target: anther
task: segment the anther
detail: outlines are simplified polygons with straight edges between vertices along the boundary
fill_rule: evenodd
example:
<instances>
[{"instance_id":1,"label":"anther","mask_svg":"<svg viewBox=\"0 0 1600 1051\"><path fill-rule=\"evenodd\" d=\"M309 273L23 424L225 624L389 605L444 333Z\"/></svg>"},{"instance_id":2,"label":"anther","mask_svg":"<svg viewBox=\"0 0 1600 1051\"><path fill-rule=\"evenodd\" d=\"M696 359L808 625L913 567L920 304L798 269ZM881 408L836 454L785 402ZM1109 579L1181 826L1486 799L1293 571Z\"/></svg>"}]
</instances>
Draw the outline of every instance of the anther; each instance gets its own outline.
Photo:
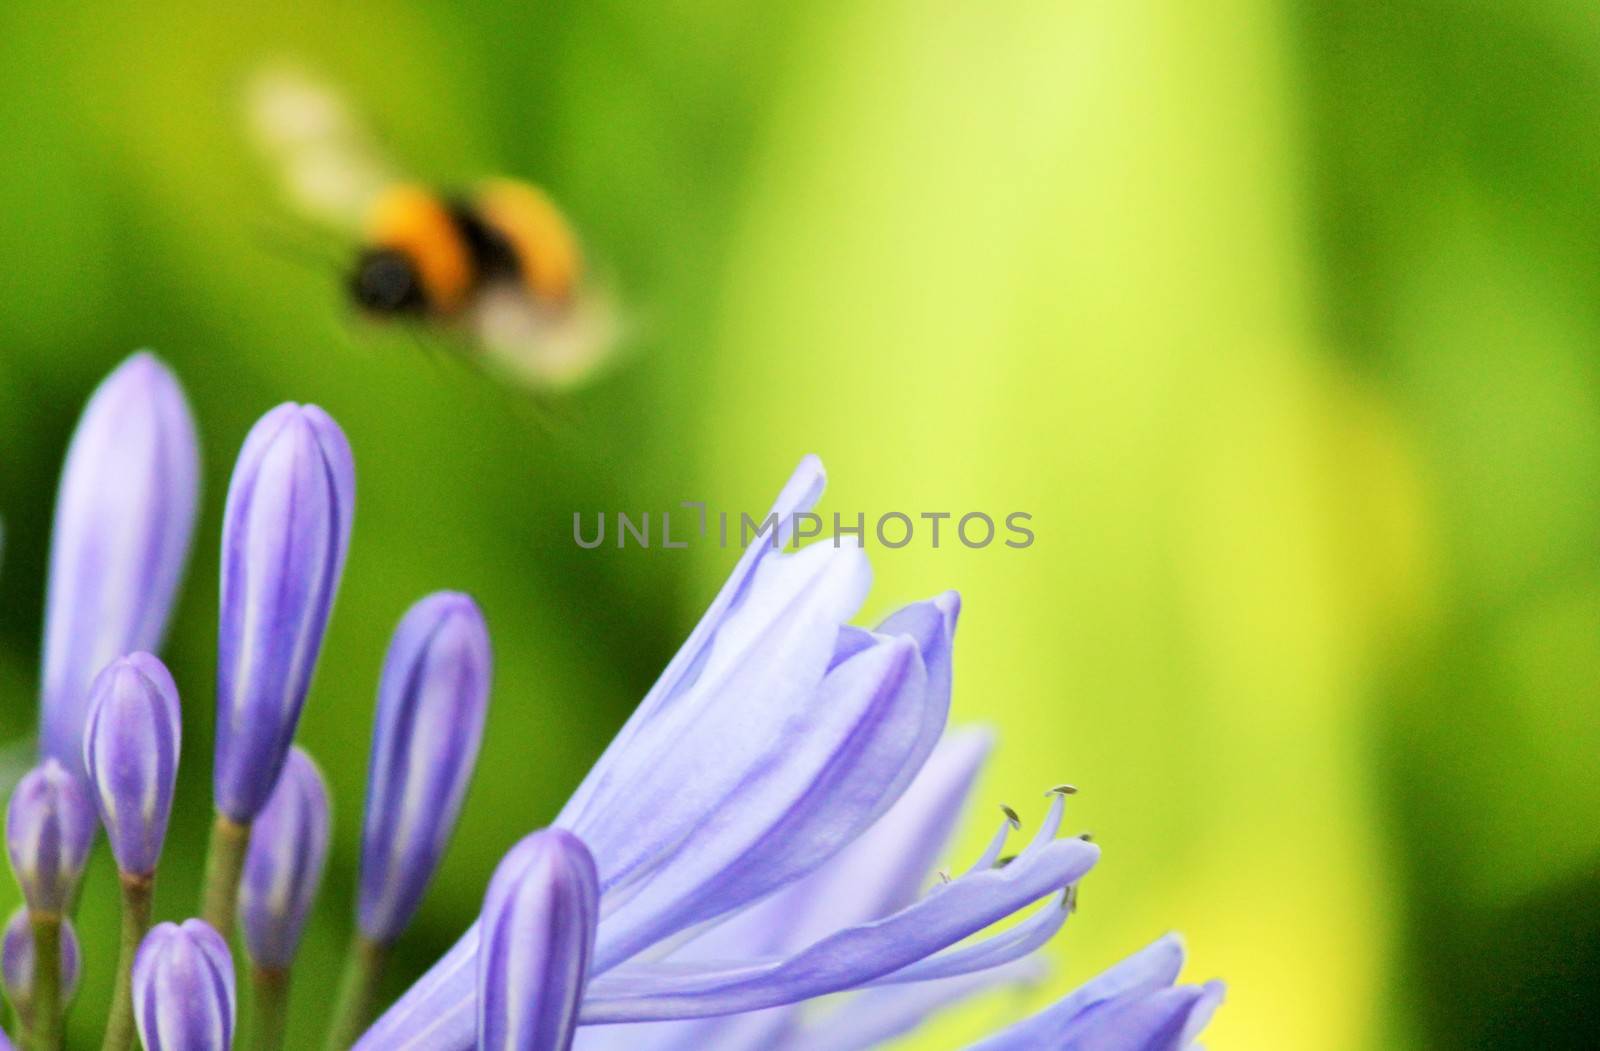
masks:
<instances>
[{"instance_id":1,"label":"anther","mask_svg":"<svg viewBox=\"0 0 1600 1051\"><path fill-rule=\"evenodd\" d=\"M1001 803L1000 807L1012 829L1016 831L1020 831L1022 827L1020 818L1015 810L1008 805Z\"/></svg>"},{"instance_id":2,"label":"anther","mask_svg":"<svg viewBox=\"0 0 1600 1051\"><path fill-rule=\"evenodd\" d=\"M1077 794L1078 790L1075 786L1068 784L1060 784L1055 786L1045 793L1046 798L1053 795L1064 796L1068 796Z\"/></svg>"}]
</instances>

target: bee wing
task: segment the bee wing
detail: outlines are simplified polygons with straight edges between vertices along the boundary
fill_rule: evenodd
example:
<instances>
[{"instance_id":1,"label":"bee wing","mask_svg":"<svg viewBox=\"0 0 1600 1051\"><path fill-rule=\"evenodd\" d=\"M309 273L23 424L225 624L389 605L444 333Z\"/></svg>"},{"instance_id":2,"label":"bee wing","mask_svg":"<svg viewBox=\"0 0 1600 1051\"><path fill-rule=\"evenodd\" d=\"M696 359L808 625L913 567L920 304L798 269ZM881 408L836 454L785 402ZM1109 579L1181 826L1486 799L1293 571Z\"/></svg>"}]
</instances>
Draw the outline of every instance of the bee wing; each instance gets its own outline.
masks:
<instances>
[{"instance_id":1,"label":"bee wing","mask_svg":"<svg viewBox=\"0 0 1600 1051\"><path fill-rule=\"evenodd\" d=\"M247 102L250 129L260 149L278 170L289 205L310 218L343 230L356 231L375 195L396 181L390 167L344 98L327 85L294 68L278 67L260 71L250 86Z\"/></svg>"},{"instance_id":2,"label":"bee wing","mask_svg":"<svg viewBox=\"0 0 1600 1051\"><path fill-rule=\"evenodd\" d=\"M625 330L613 297L596 282L568 303L558 307L537 302L521 286L506 283L483 290L476 298L467 320L490 368L512 381L539 389L565 389L580 385L614 361Z\"/></svg>"}]
</instances>

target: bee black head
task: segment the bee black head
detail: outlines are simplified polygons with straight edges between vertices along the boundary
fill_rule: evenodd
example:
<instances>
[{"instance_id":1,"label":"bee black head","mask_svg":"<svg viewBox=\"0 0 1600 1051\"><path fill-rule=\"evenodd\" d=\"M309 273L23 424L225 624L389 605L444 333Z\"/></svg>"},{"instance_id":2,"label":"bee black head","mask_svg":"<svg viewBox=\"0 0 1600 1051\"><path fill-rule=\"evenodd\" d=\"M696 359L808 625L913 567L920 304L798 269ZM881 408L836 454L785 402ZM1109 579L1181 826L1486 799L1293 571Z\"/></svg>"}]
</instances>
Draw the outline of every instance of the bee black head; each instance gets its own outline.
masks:
<instances>
[{"instance_id":1,"label":"bee black head","mask_svg":"<svg viewBox=\"0 0 1600 1051\"><path fill-rule=\"evenodd\" d=\"M412 262L402 253L393 249L372 249L361 253L349 282L350 295L362 309L379 314L411 314L424 312L427 304L420 275Z\"/></svg>"}]
</instances>

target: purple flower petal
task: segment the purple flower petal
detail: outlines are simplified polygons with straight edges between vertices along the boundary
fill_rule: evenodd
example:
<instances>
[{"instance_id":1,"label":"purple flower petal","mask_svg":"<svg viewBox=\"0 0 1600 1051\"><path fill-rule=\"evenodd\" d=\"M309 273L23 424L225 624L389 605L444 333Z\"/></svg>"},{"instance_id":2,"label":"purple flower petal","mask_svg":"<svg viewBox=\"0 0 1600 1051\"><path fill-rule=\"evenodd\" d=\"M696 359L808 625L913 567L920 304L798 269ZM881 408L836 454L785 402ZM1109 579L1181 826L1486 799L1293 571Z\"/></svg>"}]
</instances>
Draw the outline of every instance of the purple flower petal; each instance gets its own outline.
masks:
<instances>
[{"instance_id":1,"label":"purple flower petal","mask_svg":"<svg viewBox=\"0 0 1600 1051\"><path fill-rule=\"evenodd\" d=\"M805 947L837 930L880 918L911 904L926 883L955 828L978 771L993 745L990 732L969 728L946 735L908 790L872 827L818 871L715 926L671 956L675 960L735 960L767 957ZM582 1051L693 1051L709 1046L724 1051L763 1051L789 1047L817 1028L801 1024L799 1005L694 1021L583 1027L577 1042ZM892 1004L909 1004L912 995L898 989L871 994L872 1002L886 1004L881 1013L893 1012ZM981 976L915 986L940 990L939 997L954 996L956 982L984 982ZM876 637L870 632L848 629L866 641L850 647L857 654ZM1011 975L1016 965L999 970Z\"/></svg>"},{"instance_id":2,"label":"purple flower petal","mask_svg":"<svg viewBox=\"0 0 1600 1051\"><path fill-rule=\"evenodd\" d=\"M1172 988L1185 962L1182 942L1170 934L1094 978L1052 1006L969 1048L973 1051L1051 1051L1070 1048L1085 1051L1176 1051L1189 1045L1221 998L1221 986Z\"/></svg>"},{"instance_id":3,"label":"purple flower petal","mask_svg":"<svg viewBox=\"0 0 1600 1051\"><path fill-rule=\"evenodd\" d=\"M250 824L276 783L298 723L346 557L353 513L353 464L347 443L336 425L319 407L285 404L271 411L254 426L242 449L231 481L224 521L219 634L218 708L214 786L217 809L237 823Z\"/></svg>"},{"instance_id":4,"label":"purple flower petal","mask_svg":"<svg viewBox=\"0 0 1600 1051\"><path fill-rule=\"evenodd\" d=\"M729 616L741 606L759 569L777 553L792 530L793 513L809 511L821 497L827 479L821 463L816 456L806 456L786 483L770 510L787 532L781 534L775 546L756 542L746 549L729 577L683 645L565 806L561 823L571 826L587 811L592 797L609 787L615 789L620 776L625 781L621 759L633 746L633 738L646 726L654 722L664 709L672 706L683 691L695 681L708 656L712 643ZM849 616L848 612L839 618L840 623Z\"/></svg>"},{"instance_id":5,"label":"purple flower petal","mask_svg":"<svg viewBox=\"0 0 1600 1051\"><path fill-rule=\"evenodd\" d=\"M770 739L738 750L749 766L729 804L710 811L676 852L662 862L644 885L615 907L609 898L597 953L597 970L606 970L673 934L757 899L821 864L854 839L893 802L892 788L908 765L921 766L926 712L926 673L912 641L896 637L862 652L831 671L808 703L788 715ZM677 762L663 762L657 769L688 782L696 766L707 767L715 761L701 749L681 748ZM676 810L668 795L657 795L659 811ZM713 749L726 747L727 737L707 737ZM758 730L757 720L747 716L746 730Z\"/></svg>"},{"instance_id":6,"label":"purple flower petal","mask_svg":"<svg viewBox=\"0 0 1600 1051\"><path fill-rule=\"evenodd\" d=\"M377 944L391 943L409 924L436 869L457 820L481 743L490 684L491 660L488 632L477 605L465 594L443 592L422 599L407 612L396 631L387 656L380 685L368 782L361 865L359 915L363 936Z\"/></svg>"},{"instance_id":7,"label":"purple flower petal","mask_svg":"<svg viewBox=\"0 0 1600 1051\"><path fill-rule=\"evenodd\" d=\"M803 718L825 674L840 625L860 606L870 582L869 568L860 550L812 546L797 554L770 557L756 571L748 593L715 634L693 681L652 719L634 729L627 750L608 750L600 762L612 775L581 806L570 802L554 824L572 829L589 845L599 865L606 894L645 882L656 868L679 851L708 817L733 807L751 770L773 764L793 740L786 730L791 718Z\"/></svg>"},{"instance_id":8,"label":"purple flower petal","mask_svg":"<svg viewBox=\"0 0 1600 1051\"><path fill-rule=\"evenodd\" d=\"M251 959L262 968L283 970L291 965L322 879L330 837L329 801L323 777L310 757L298 747L293 747L276 787L253 825L239 893L238 910L245 943Z\"/></svg>"},{"instance_id":9,"label":"purple flower petal","mask_svg":"<svg viewBox=\"0 0 1600 1051\"><path fill-rule=\"evenodd\" d=\"M983 729L965 729L949 733L924 765L917 778L888 812L827 864L805 878L736 915L685 946L674 958L733 960L767 956L801 948L837 930L878 919L910 905L925 886L953 834L978 773L993 744L992 734Z\"/></svg>"},{"instance_id":10,"label":"purple flower petal","mask_svg":"<svg viewBox=\"0 0 1600 1051\"><path fill-rule=\"evenodd\" d=\"M148 933L137 952L132 977L135 1017L145 1051L231 1051L236 1013L236 995L233 963L226 944L219 934L201 920L191 919L182 924L162 923Z\"/></svg>"},{"instance_id":11,"label":"purple flower petal","mask_svg":"<svg viewBox=\"0 0 1600 1051\"><path fill-rule=\"evenodd\" d=\"M1046 969L1042 961L1031 957L1010 964L954 978L872 989L847 999L835 1009L828 1011L784 1046L783 1051L869 1051L915 1030L931 1017L967 999L1010 986L1020 986L1038 981Z\"/></svg>"},{"instance_id":12,"label":"purple flower petal","mask_svg":"<svg viewBox=\"0 0 1600 1051\"><path fill-rule=\"evenodd\" d=\"M1036 840L1004 868L972 873L940 887L916 903L891 916L834 933L795 954L777 960L730 964L667 961L657 964L631 963L594 978L584 1006L583 1021L590 1024L701 1017L766 1008L853 988L905 970L1027 906L1079 880L1094 865L1099 849L1082 839ZM1008 961L982 949L981 942L952 951L978 968ZM963 972L958 968L942 966L931 976L951 977ZM1044 829L1059 821L1059 802Z\"/></svg>"},{"instance_id":13,"label":"purple flower petal","mask_svg":"<svg viewBox=\"0 0 1600 1051\"><path fill-rule=\"evenodd\" d=\"M172 806L180 748L181 720L176 686L163 663L147 653L137 653L109 664L94 681L84 742L84 763L93 795L120 872L144 876L153 874L159 862Z\"/></svg>"},{"instance_id":14,"label":"purple flower petal","mask_svg":"<svg viewBox=\"0 0 1600 1051\"><path fill-rule=\"evenodd\" d=\"M591 855L575 836L552 828L527 837L504 858L490 884L482 914L482 944L478 959L478 1007L477 1048L481 1051L566 1051L571 1045L592 955L599 908L598 876Z\"/></svg>"},{"instance_id":15,"label":"purple flower petal","mask_svg":"<svg viewBox=\"0 0 1600 1051\"><path fill-rule=\"evenodd\" d=\"M41 703L41 751L81 773L82 739L91 680L110 661L128 652L159 649L187 560L197 511L199 459L194 424L181 388L166 367L150 353L135 353L99 384L80 418L64 462L55 511L46 610Z\"/></svg>"}]
</instances>

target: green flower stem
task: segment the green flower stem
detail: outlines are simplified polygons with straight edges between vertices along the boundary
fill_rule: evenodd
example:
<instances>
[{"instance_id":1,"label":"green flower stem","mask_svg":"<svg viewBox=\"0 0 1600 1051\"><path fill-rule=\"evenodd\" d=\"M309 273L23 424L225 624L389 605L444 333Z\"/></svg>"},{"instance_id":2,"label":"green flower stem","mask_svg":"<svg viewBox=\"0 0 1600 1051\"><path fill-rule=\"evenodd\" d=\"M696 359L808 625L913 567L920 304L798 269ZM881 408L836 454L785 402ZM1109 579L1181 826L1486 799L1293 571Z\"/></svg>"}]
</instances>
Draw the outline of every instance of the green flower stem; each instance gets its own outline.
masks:
<instances>
[{"instance_id":1,"label":"green flower stem","mask_svg":"<svg viewBox=\"0 0 1600 1051\"><path fill-rule=\"evenodd\" d=\"M227 941L231 941L235 918L238 889L248 846L250 827L236 822L218 812L212 827L208 849L201 917Z\"/></svg>"},{"instance_id":2,"label":"green flower stem","mask_svg":"<svg viewBox=\"0 0 1600 1051\"><path fill-rule=\"evenodd\" d=\"M28 1006L29 1024L26 1046L33 1051L59 1051L62 1045L62 1027L60 991L61 952L60 945L61 917L56 913L30 912L34 949L33 992Z\"/></svg>"},{"instance_id":3,"label":"green flower stem","mask_svg":"<svg viewBox=\"0 0 1600 1051\"><path fill-rule=\"evenodd\" d=\"M252 964L250 971L253 999L250 1030L246 1047L250 1051L280 1051L284 1047L288 1020L289 974L287 969L265 968Z\"/></svg>"},{"instance_id":4,"label":"green flower stem","mask_svg":"<svg viewBox=\"0 0 1600 1051\"><path fill-rule=\"evenodd\" d=\"M375 943L356 933L348 951L332 1026L326 1044L327 1051L348 1051L371 1022L378 996L378 992L389 948Z\"/></svg>"},{"instance_id":5,"label":"green flower stem","mask_svg":"<svg viewBox=\"0 0 1600 1051\"><path fill-rule=\"evenodd\" d=\"M134 1046L135 1034L132 989L132 971L137 952L151 925L154 890L154 876L120 873L122 896L121 923L121 937L116 981L101 1051L128 1051Z\"/></svg>"}]
</instances>

